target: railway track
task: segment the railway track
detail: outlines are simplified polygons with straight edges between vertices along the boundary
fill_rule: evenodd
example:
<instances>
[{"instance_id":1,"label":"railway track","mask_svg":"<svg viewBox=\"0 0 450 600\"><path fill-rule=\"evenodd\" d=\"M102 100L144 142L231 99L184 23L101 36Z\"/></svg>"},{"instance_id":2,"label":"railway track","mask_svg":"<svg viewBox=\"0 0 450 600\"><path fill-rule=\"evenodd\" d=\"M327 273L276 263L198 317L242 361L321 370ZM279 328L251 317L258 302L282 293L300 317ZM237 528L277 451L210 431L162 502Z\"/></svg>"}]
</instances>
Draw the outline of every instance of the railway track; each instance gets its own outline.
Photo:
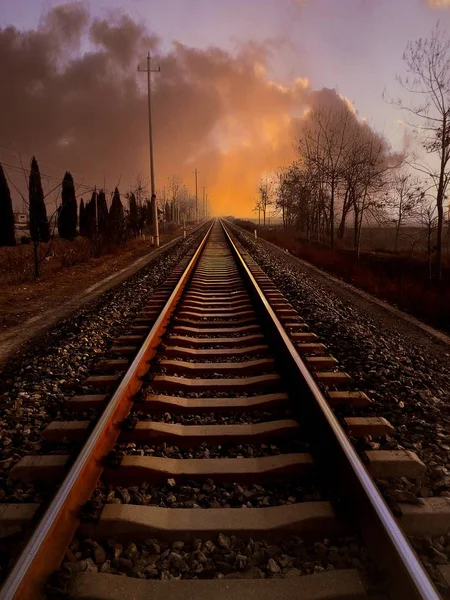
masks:
<instances>
[{"instance_id":1,"label":"railway track","mask_svg":"<svg viewBox=\"0 0 450 600\"><path fill-rule=\"evenodd\" d=\"M65 593L75 600L158 597L229 598L233 595L317 598L440 598L369 476L420 476L423 466L412 453L367 452L365 467L332 412L333 405L364 405L371 401L359 391L346 391L349 381L294 310L219 221L215 221L193 256L185 259L136 320L129 335L117 340L111 349L111 360L102 361L85 384L85 394L71 398L72 411L90 418L54 422L42 433L53 453L20 461L15 468L15 476L26 481L67 475L1 590L1 599L36 598ZM435 535L442 523L430 522L431 507L405 507L400 525L409 533ZM373 418L346 418L346 425L352 436L371 435L374 439L392 430L387 420ZM38 506L9 506L11 524L30 522ZM74 462L62 449L67 442L86 442ZM63 566L51 589L44 584L64 557ZM117 577L118 572L134 577Z\"/></svg>"}]
</instances>

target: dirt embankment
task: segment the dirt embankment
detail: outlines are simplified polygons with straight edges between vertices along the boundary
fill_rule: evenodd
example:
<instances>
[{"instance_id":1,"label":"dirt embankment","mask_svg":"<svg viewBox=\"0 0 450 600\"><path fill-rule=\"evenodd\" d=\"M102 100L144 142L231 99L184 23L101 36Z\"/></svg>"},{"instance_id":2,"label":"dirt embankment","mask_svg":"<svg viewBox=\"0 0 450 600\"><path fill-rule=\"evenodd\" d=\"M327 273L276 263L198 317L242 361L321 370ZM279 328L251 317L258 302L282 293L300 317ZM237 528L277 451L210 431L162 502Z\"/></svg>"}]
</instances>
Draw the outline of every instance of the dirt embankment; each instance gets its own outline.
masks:
<instances>
[{"instance_id":1,"label":"dirt embankment","mask_svg":"<svg viewBox=\"0 0 450 600\"><path fill-rule=\"evenodd\" d=\"M161 249L155 251L148 239L135 240L130 244L110 254L95 258L90 258L86 261L69 267L45 270L40 278L26 283L3 285L0 296L0 362L33 336L39 334L55 323L69 315L78 307L94 299L105 291L125 280L156 257L173 241L180 238L179 230L161 236Z\"/></svg>"}]
</instances>

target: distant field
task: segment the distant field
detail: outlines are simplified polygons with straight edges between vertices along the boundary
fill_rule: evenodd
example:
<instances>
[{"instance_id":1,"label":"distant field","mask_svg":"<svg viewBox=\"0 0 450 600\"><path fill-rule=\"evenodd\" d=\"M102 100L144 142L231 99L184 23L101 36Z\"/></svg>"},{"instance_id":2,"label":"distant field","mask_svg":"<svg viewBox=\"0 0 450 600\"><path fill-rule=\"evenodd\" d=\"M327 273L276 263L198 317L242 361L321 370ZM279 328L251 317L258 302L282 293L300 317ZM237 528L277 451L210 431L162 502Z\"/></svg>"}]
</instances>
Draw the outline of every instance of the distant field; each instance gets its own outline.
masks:
<instances>
[{"instance_id":1,"label":"distant field","mask_svg":"<svg viewBox=\"0 0 450 600\"><path fill-rule=\"evenodd\" d=\"M395 229L391 227L366 227L362 229L362 248L367 250L383 252L383 251L394 252L395 246ZM426 229L419 227L406 227L400 230L398 241L398 251L402 253L413 254L421 254L427 252L427 233ZM353 233L350 229L345 231L344 242L345 247L352 247L353 243ZM450 245L448 230L444 232L444 249L448 254Z\"/></svg>"},{"instance_id":2,"label":"distant field","mask_svg":"<svg viewBox=\"0 0 450 600\"><path fill-rule=\"evenodd\" d=\"M434 280L430 280L430 266L428 260L426 230L418 227L405 228L399 236L398 253L394 253L395 239L395 228L365 227L362 233L362 245L361 254L358 261L353 246L352 230L347 231L343 243L338 239L336 248L314 242L308 244L306 240L298 238L294 231L284 231L281 226L258 227L259 237L271 242L305 260L380 298L388 301L440 328L450 331L450 279L449 230L444 230L444 252L443 281L440 285ZM252 222L236 221L250 232L256 227Z\"/></svg>"},{"instance_id":3,"label":"distant field","mask_svg":"<svg viewBox=\"0 0 450 600\"><path fill-rule=\"evenodd\" d=\"M395 229L392 227L363 227L362 232L361 247L366 250L378 252L394 252L395 246ZM425 228L419 227L405 227L400 230L398 241L398 252L417 255L427 252L427 232ZM336 239L336 245L351 249L353 246L353 230L347 227L343 240ZM450 254L450 229L444 229L444 254ZM267 219L265 229L282 229L282 220L278 218L271 220L270 225ZM253 218L246 219L244 220L258 226L258 219ZM435 234L432 238L434 242Z\"/></svg>"}]
</instances>

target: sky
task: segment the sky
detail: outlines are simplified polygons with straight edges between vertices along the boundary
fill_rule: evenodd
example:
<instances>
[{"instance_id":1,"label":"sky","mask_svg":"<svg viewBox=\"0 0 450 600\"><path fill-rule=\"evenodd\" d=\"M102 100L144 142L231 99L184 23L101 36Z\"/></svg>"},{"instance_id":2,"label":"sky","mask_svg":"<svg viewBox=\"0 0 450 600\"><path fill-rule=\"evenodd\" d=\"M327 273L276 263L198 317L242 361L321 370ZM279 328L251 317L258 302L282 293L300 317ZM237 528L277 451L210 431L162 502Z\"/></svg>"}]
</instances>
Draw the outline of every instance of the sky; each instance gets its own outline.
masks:
<instances>
[{"instance_id":1,"label":"sky","mask_svg":"<svg viewBox=\"0 0 450 600\"><path fill-rule=\"evenodd\" d=\"M410 140L400 113L382 99L384 89L394 96L400 92L394 76L404 73L402 55L408 41L428 36L438 20L450 32L450 0L120 0L69 3L44 0L0 0L0 73L3 82L11 82L11 96L2 102L6 112L0 119L0 161L14 165L36 153L42 171L58 178L68 168L81 183L112 186L119 182L121 190L127 191L136 172L148 173L147 129L144 78L135 72L136 62L151 48L163 70L154 77L155 162L157 186L161 190L171 173L179 173L188 186L193 189L193 169L199 168L200 186L207 185L213 213L250 216L260 179L294 158L294 120L300 118L315 96L310 93L330 88L352 103L360 117L385 136L395 150L401 151Z\"/></svg>"}]
</instances>

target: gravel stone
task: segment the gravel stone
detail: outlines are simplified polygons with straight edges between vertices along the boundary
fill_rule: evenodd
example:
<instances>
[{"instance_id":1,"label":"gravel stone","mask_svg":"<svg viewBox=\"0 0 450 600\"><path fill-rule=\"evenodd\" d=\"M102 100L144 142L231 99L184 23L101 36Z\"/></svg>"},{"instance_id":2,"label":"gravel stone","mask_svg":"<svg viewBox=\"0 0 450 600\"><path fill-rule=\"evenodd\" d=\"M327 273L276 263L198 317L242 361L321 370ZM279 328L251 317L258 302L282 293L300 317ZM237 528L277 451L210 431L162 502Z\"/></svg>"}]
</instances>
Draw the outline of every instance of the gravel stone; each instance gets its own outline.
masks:
<instances>
[{"instance_id":1,"label":"gravel stone","mask_svg":"<svg viewBox=\"0 0 450 600\"><path fill-rule=\"evenodd\" d=\"M170 275L174 268L199 237L198 232L162 253L157 259L124 282L94 301L79 309L70 317L60 322L40 338L32 342L0 367L0 503L11 502L30 502L46 504L57 489L57 483L50 481L24 484L8 476L11 469L24 455L70 453L78 451L79 445L71 443L54 445L41 440L41 432L50 422L56 420L95 420L97 416L95 411L78 414L72 413L68 400L72 395L85 393L90 391L82 382L90 374L92 366L107 354L109 348L116 337L129 332L130 322L138 311L148 302L156 288ZM9 540L11 548L4 553L0 547L0 582L13 562L13 541Z\"/></svg>"},{"instance_id":2,"label":"gravel stone","mask_svg":"<svg viewBox=\"0 0 450 600\"><path fill-rule=\"evenodd\" d=\"M90 500L83 507L81 517L85 520L96 520L100 515L105 504L134 504L146 506L156 506L168 508L253 508L286 505L301 502L319 501L327 499L327 493L313 479L301 478L292 478L288 481L282 480L271 484L263 485L249 485L208 480L204 483L192 481L182 484L155 486L145 482L140 485L127 488L115 488L111 486L105 487L99 483ZM230 550L231 546L231 539L221 535L217 542L220 548ZM177 552L182 550L181 542L175 542L171 549ZM277 546L270 546L267 551L271 555L277 553ZM131 553L128 547L127 554Z\"/></svg>"},{"instance_id":3,"label":"gravel stone","mask_svg":"<svg viewBox=\"0 0 450 600\"><path fill-rule=\"evenodd\" d=\"M328 539L311 545L306 545L302 539L295 536L286 539L277 544L270 544L263 540L257 541L219 534L216 540L184 542L182 547L178 541L171 544L161 540L147 540L143 543L135 543L136 551L131 558L115 557L115 549L120 545L111 540L102 545L106 554L106 558L103 564L94 564L92 557L100 544L92 540L74 541L73 547L81 549L71 563L66 559L49 584L56 588L67 584L60 582L69 574L90 568L109 573L148 579L196 579L201 578L230 579L251 578L255 579L272 578L291 578L337 568L348 568L353 566L369 573L371 568L364 548L355 537L333 540L333 546ZM354 554L358 548L358 558L351 558L349 550L350 544Z\"/></svg>"},{"instance_id":4,"label":"gravel stone","mask_svg":"<svg viewBox=\"0 0 450 600\"><path fill-rule=\"evenodd\" d=\"M220 548L227 549L228 551L231 547L231 541L230 537L223 534L219 534L217 541Z\"/></svg>"},{"instance_id":5,"label":"gravel stone","mask_svg":"<svg viewBox=\"0 0 450 600\"><path fill-rule=\"evenodd\" d=\"M118 443L109 455L108 460L110 465L119 465L123 455L146 456L164 457L171 458L202 458L206 459L221 458L253 458L265 456L275 456L286 453L305 452L309 452L309 444L304 440L290 440L272 443L268 439L268 443L234 445L231 443L227 443L217 446L204 443L195 448L185 449L169 445L164 443L160 445L151 445L131 443Z\"/></svg>"},{"instance_id":6,"label":"gravel stone","mask_svg":"<svg viewBox=\"0 0 450 600\"><path fill-rule=\"evenodd\" d=\"M255 410L250 412L230 413L223 414L211 413L191 414L179 415L167 413L159 414L153 414L143 413L139 411L133 411L124 423L124 428L133 428L138 421L149 421L162 422L171 424L194 425L218 425L241 424L249 424L263 422L267 422L284 419L293 419L292 411L286 410L276 410L270 411L272 412Z\"/></svg>"},{"instance_id":7,"label":"gravel stone","mask_svg":"<svg viewBox=\"0 0 450 600\"><path fill-rule=\"evenodd\" d=\"M269 572L272 573L279 573L281 572L281 568L280 567L275 561L273 558L269 558L267 567Z\"/></svg>"},{"instance_id":8,"label":"gravel stone","mask_svg":"<svg viewBox=\"0 0 450 600\"><path fill-rule=\"evenodd\" d=\"M304 320L326 345L332 355L338 359L340 365L352 378L351 388L365 391L374 402L367 408L337 408L334 413L340 418L352 416L384 416L396 429L392 435L373 440L367 438L355 441L358 450L377 449L406 449L415 451L428 468L421 485L403 478L401 485L394 486L420 497L424 490L424 497L437 496L450 490L447 474L450 466L450 350L447 345L428 341L424 332L419 334L410 325L408 335L403 331L409 325L398 325L395 318L381 317L374 307L372 316L362 302L348 300L348 295L321 281L288 255L284 256L262 241L255 242L251 235L239 228L233 227L236 236L253 258L283 293Z\"/></svg>"}]
</instances>

